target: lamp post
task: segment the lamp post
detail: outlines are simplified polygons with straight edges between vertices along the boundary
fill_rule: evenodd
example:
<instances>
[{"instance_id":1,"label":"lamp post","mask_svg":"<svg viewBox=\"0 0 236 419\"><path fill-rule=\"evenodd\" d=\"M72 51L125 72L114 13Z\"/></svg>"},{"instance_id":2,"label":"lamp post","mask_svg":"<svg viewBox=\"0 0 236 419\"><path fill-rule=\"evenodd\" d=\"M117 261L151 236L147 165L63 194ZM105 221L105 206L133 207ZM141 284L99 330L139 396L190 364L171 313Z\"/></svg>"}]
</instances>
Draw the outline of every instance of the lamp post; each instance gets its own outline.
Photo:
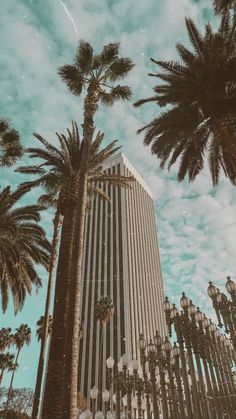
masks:
<instances>
[{"instance_id":1,"label":"lamp post","mask_svg":"<svg viewBox=\"0 0 236 419\"><path fill-rule=\"evenodd\" d=\"M107 406L110 396L110 394L108 390L106 389L105 389L102 394L102 400L104 404L104 418L107 419Z\"/></svg>"},{"instance_id":2,"label":"lamp post","mask_svg":"<svg viewBox=\"0 0 236 419\"><path fill-rule=\"evenodd\" d=\"M169 301L167 296L163 305L166 317L166 321L169 329L169 334L171 337L171 326L173 323L175 330L178 344L179 344L181 364L184 387L186 402L187 416L188 414L189 419L193 419L193 414L191 400L190 390L189 386L187 369L186 364L184 347L184 343L181 325L181 320L179 312L175 305L172 306Z\"/></svg>"},{"instance_id":3,"label":"lamp post","mask_svg":"<svg viewBox=\"0 0 236 419\"><path fill-rule=\"evenodd\" d=\"M172 348L171 342L169 340L167 336L166 338L162 345L162 349L165 351L166 357L166 364L169 378L172 406L171 405L172 416L171 416L173 419L177 419L178 410L175 393L174 377L173 375L172 366L170 361L170 357Z\"/></svg>"},{"instance_id":4,"label":"lamp post","mask_svg":"<svg viewBox=\"0 0 236 419\"><path fill-rule=\"evenodd\" d=\"M110 408L112 414L113 412L113 400L112 396L113 392L113 382L112 373L114 365L114 359L110 356L106 361L106 363L108 370L109 383L110 397Z\"/></svg>"},{"instance_id":5,"label":"lamp post","mask_svg":"<svg viewBox=\"0 0 236 419\"><path fill-rule=\"evenodd\" d=\"M186 296L183 291L180 301L181 306L183 310L180 316L181 320L182 331L184 338L187 351L187 356L192 385L193 398L195 414L198 419L202 418L201 405L200 407L199 393L197 387L197 385L195 373L195 369L193 361L192 349L191 338L191 324L189 320L189 316L188 311L190 304L190 300ZM207 419L209 416L205 416L205 418Z\"/></svg>"},{"instance_id":6,"label":"lamp post","mask_svg":"<svg viewBox=\"0 0 236 419\"><path fill-rule=\"evenodd\" d=\"M96 403L96 402L98 395L98 390L95 385L90 391L90 396L92 400L92 418L95 419Z\"/></svg>"},{"instance_id":7,"label":"lamp post","mask_svg":"<svg viewBox=\"0 0 236 419\"><path fill-rule=\"evenodd\" d=\"M180 412L181 418L183 418L184 419L186 417L184 405L183 392L181 380L180 371L180 360L179 362L180 351L179 347L175 344L177 343L175 341L172 349L172 353L173 357L171 360L172 367L174 372L177 384L178 397Z\"/></svg>"},{"instance_id":8,"label":"lamp post","mask_svg":"<svg viewBox=\"0 0 236 419\"><path fill-rule=\"evenodd\" d=\"M225 287L231 297L231 302L224 293L221 293L219 289L215 287L210 280L209 285L207 291L209 296L212 300L213 306L215 310L218 319L219 327L222 327L221 316L225 326L225 332L230 334L235 351L236 351L236 284L228 275Z\"/></svg>"}]
</instances>

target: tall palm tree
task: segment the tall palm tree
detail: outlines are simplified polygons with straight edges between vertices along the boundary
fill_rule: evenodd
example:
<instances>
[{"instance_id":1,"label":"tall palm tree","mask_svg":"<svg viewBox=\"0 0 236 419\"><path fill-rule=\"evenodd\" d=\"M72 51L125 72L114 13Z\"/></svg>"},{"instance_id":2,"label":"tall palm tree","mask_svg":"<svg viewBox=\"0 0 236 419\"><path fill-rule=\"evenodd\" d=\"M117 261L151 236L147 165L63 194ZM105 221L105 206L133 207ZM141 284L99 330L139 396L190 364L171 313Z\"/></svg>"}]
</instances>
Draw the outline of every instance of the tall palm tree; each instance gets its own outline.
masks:
<instances>
[{"instance_id":1,"label":"tall palm tree","mask_svg":"<svg viewBox=\"0 0 236 419\"><path fill-rule=\"evenodd\" d=\"M102 407L102 382L101 378L102 372L101 374L102 363L103 341L102 336L104 327L105 327L114 313L114 306L112 301L109 296L104 296L100 298L95 307L95 311L97 319L99 322L100 327L99 340L99 363L98 372L99 370L98 377L98 388L99 392L98 403L98 407L101 411Z\"/></svg>"},{"instance_id":2,"label":"tall palm tree","mask_svg":"<svg viewBox=\"0 0 236 419\"><path fill-rule=\"evenodd\" d=\"M44 316L41 316L39 320L37 322L37 327L36 334L38 338L38 341L42 340L43 332L44 328L45 318ZM47 334L47 336L50 336L52 331L53 322L52 317L53 316L49 315L49 324Z\"/></svg>"},{"instance_id":3,"label":"tall palm tree","mask_svg":"<svg viewBox=\"0 0 236 419\"><path fill-rule=\"evenodd\" d=\"M35 264L40 264L48 269L50 253L50 245L45 236L45 232L39 224L41 207L37 205L19 206L19 200L26 191L20 190L12 193L9 186L0 191L0 288L3 313L7 309L9 298L9 291L11 291L15 310L15 313L22 308L25 300L26 293L31 293L33 283L37 288L41 286L41 280L35 269Z\"/></svg>"},{"instance_id":4,"label":"tall palm tree","mask_svg":"<svg viewBox=\"0 0 236 419\"><path fill-rule=\"evenodd\" d=\"M152 144L152 153L157 155L160 160L160 165L163 169L167 161L169 169L179 157L178 181L182 181L187 174L192 182L204 167L204 156L208 153L208 161L212 179L214 185L218 184L221 168L234 185L236 181L236 49L235 45L236 39L236 27L234 19L227 14L222 17L219 29L215 33L212 29L210 24L206 25L204 37L201 35L191 19L186 19L186 25L189 37L194 51L190 51L183 44L177 44L176 47L182 63L151 60L164 71L160 74L149 74L165 82L165 84L157 85L154 89L155 93L153 97L137 101L135 106L139 106L147 102L155 102L162 107L168 105L168 110L158 116L146 126L139 130L139 132L145 131L144 143L147 145Z\"/></svg>"},{"instance_id":5,"label":"tall palm tree","mask_svg":"<svg viewBox=\"0 0 236 419\"><path fill-rule=\"evenodd\" d=\"M9 328L1 328L0 331L0 353L4 351L11 346L14 342L14 334L12 333L12 329L8 327Z\"/></svg>"},{"instance_id":6,"label":"tall palm tree","mask_svg":"<svg viewBox=\"0 0 236 419\"><path fill-rule=\"evenodd\" d=\"M223 14L229 11L230 8L233 8L235 13L236 9L236 0L213 0L213 7L216 14Z\"/></svg>"},{"instance_id":7,"label":"tall palm tree","mask_svg":"<svg viewBox=\"0 0 236 419\"><path fill-rule=\"evenodd\" d=\"M26 188L40 185L45 187L47 193L41 197L40 203L48 203L52 202L56 208L56 215L63 216L63 227L69 229L64 241L64 231L62 226L62 235L59 256L59 260L57 272L57 278L53 322L53 328L51 344L51 351L54 350L53 355L50 354L48 375L51 377L49 373L54 374L53 384L61 387L61 391L65 391L63 383L63 361L65 364L67 321L67 309L69 305L69 283L71 278L71 274L66 278L62 275L65 263L71 255L68 256L68 246L75 247L77 244L77 237L70 236L72 226L74 235L75 228L72 223L75 210L75 192L80 180L79 174L81 169L81 163L84 146L84 141L81 141L76 124L73 123L72 131L68 131L68 136L58 135L60 147L57 148L49 143L39 135L35 134L37 139L42 143L45 149L35 148L28 149L28 152L31 157L37 157L44 161L39 166L22 167L16 170L21 172L38 175L36 180L28 182L21 186ZM88 196L86 196L86 204L90 196L95 194L104 199L109 199L105 194L99 184L106 183L116 186L128 187L132 178L113 174L107 174L102 171L102 166L103 161L116 152L121 147L115 148L115 140L105 148L100 150L104 135L99 132L95 137L89 152L88 171L87 181L88 183ZM41 350L35 392L35 398L33 412L33 418L37 416L44 361L46 334L43 334ZM48 286L48 295L51 295L52 283L52 272L53 264L50 264L50 274ZM49 306L50 298L47 297L47 302L45 308L45 319L49 314ZM62 396L59 398L59 391L55 391L58 397L58 403L62 403ZM78 319L78 327L77 342L79 332L80 324ZM56 403L50 407L53 409L57 408ZM52 244L52 253L53 255L55 246ZM61 414L61 410L56 414Z\"/></svg>"},{"instance_id":8,"label":"tall palm tree","mask_svg":"<svg viewBox=\"0 0 236 419\"><path fill-rule=\"evenodd\" d=\"M131 91L129 87L116 84L128 74L134 65L132 61L128 58L123 58L119 56L119 44L113 43L106 45L100 54L94 54L93 49L89 43L84 42L80 42L76 55L75 65L65 65L59 69L59 73L71 92L76 95L80 95L83 89L87 89L84 101L83 138L84 145L79 176L79 182L75 191L76 203L74 213L74 225L73 230L70 235L70 240L77 232L76 245L71 250L72 259L67 266L66 272L70 272L69 292L70 300L68 307L68 318L67 322L68 328L66 358L67 363L65 371L67 376L66 384L67 392L64 391L65 401L64 416L67 415L72 419L76 418L76 408L78 373L78 333L80 309L80 286L81 282L84 241L84 226L87 201L88 169L90 151L92 144L94 129L94 116L100 102L104 103L108 107L118 100L131 100Z\"/></svg>"},{"instance_id":9,"label":"tall palm tree","mask_svg":"<svg viewBox=\"0 0 236 419\"><path fill-rule=\"evenodd\" d=\"M7 352L8 353L0 353L0 387L2 382L4 373L6 370L9 371L13 369L14 363L15 355L11 353Z\"/></svg>"},{"instance_id":10,"label":"tall palm tree","mask_svg":"<svg viewBox=\"0 0 236 419\"><path fill-rule=\"evenodd\" d=\"M10 166L16 162L23 154L23 149L20 143L20 139L19 134L16 130L11 128L8 121L0 118L0 166Z\"/></svg>"},{"instance_id":11,"label":"tall palm tree","mask_svg":"<svg viewBox=\"0 0 236 419\"><path fill-rule=\"evenodd\" d=\"M16 334L15 332L14 338L17 349L17 351L16 356L14 362L15 366L17 366L18 359L21 351L24 346L25 345L29 346L31 339L31 330L28 326L27 324L23 324L18 328L16 330ZM7 400L4 412L4 419L6 419L7 418L7 414L9 402L10 400L11 394L16 368L13 369L13 370L9 388L7 398Z\"/></svg>"}]
</instances>

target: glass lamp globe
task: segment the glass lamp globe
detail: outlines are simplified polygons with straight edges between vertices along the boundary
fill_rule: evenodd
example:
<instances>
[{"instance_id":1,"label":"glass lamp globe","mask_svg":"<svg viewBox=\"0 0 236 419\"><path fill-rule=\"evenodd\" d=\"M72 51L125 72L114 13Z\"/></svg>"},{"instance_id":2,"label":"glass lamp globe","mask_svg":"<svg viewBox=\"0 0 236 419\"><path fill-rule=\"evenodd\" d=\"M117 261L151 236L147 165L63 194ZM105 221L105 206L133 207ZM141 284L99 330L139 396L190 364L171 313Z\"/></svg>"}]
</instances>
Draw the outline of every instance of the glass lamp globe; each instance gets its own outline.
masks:
<instances>
[{"instance_id":1,"label":"glass lamp globe","mask_svg":"<svg viewBox=\"0 0 236 419\"><path fill-rule=\"evenodd\" d=\"M95 385L90 391L90 396L92 400L96 400L98 396L98 390Z\"/></svg>"},{"instance_id":2,"label":"glass lamp globe","mask_svg":"<svg viewBox=\"0 0 236 419\"><path fill-rule=\"evenodd\" d=\"M180 300L180 304L181 306L184 310L188 309L189 305L190 305L190 301L188 297L187 298L185 294L183 291L182 296Z\"/></svg>"},{"instance_id":3,"label":"glass lamp globe","mask_svg":"<svg viewBox=\"0 0 236 419\"><path fill-rule=\"evenodd\" d=\"M204 317L203 324L204 327L206 328L210 326L210 322L208 318L206 317Z\"/></svg>"},{"instance_id":4,"label":"glass lamp globe","mask_svg":"<svg viewBox=\"0 0 236 419\"><path fill-rule=\"evenodd\" d=\"M166 295L165 300L163 304L164 311L167 313L171 311L172 307L171 303L169 301L167 296Z\"/></svg>"},{"instance_id":5,"label":"glass lamp globe","mask_svg":"<svg viewBox=\"0 0 236 419\"><path fill-rule=\"evenodd\" d=\"M180 350L175 341L172 349L172 353L174 357L176 357L180 355Z\"/></svg>"},{"instance_id":6,"label":"glass lamp globe","mask_svg":"<svg viewBox=\"0 0 236 419\"><path fill-rule=\"evenodd\" d=\"M139 346L140 350L145 350L146 348L146 341L143 334L140 334L139 341Z\"/></svg>"},{"instance_id":7,"label":"glass lamp globe","mask_svg":"<svg viewBox=\"0 0 236 419\"><path fill-rule=\"evenodd\" d=\"M125 394L122 398L122 402L124 407L127 407L128 402L127 399L127 394Z\"/></svg>"},{"instance_id":8,"label":"glass lamp globe","mask_svg":"<svg viewBox=\"0 0 236 419\"><path fill-rule=\"evenodd\" d=\"M236 285L234 281L230 278L230 276L227 277L226 288L230 295L235 295L236 293Z\"/></svg>"},{"instance_id":9,"label":"glass lamp globe","mask_svg":"<svg viewBox=\"0 0 236 419\"><path fill-rule=\"evenodd\" d=\"M169 337L166 337L164 342L162 344L162 349L166 352L167 352L171 351L172 347L171 343L168 338Z\"/></svg>"},{"instance_id":10,"label":"glass lamp globe","mask_svg":"<svg viewBox=\"0 0 236 419\"><path fill-rule=\"evenodd\" d=\"M106 389L105 389L102 394L102 399L104 403L107 403L109 400L110 394L108 390Z\"/></svg>"},{"instance_id":11,"label":"glass lamp globe","mask_svg":"<svg viewBox=\"0 0 236 419\"><path fill-rule=\"evenodd\" d=\"M170 317L173 318L177 317L178 313L179 315L179 311L176 307L174 303L173 306L173 307L170 313Z\"/></svg>"},{"instance_id":12,"label":"glass lamp globe","mask_svg":"<svg viewBox=\"0 0 236 419\"><path fill-rule=\"evenodd\" d=\"M212 281L209 281L209 285L207 289L207 292L210 298L212 298L212 299L216 297L219 291L218 290L213 284Z\"/></svg>"},{"instance_id":13,"label":"glass lamp globe","mask_svg":"<svg viewBox=\"0 0 236 419\"><path fill-rule=\"evenodd\" d=\"M146 402L143 398L141 404L141 408L144 412L146 409Z\"/></svg>"},{"instance_id":14,"label":"glass lamp globe","mask_svg":"<svg viewBox=\"0 0 236 419\"><path fill-rule=\"evenodd\" d=\"M151 339L148 345L148 353L155 353L156 349L155 345L152 341Z\"/></svg>"},{"instance_id":15,"label":"glass lamp globe","mask_svg":"<svg viewBox=\"0 0 236 419\"><path fill-rule=\"evenodd\" d=\"M102 412L100 411L98 411L95 415L95 419L104 419L104 416Z\"/></svg>"},{"instance_id":16,"label":"glass lamp globe","mask_svg":"<svg viewBox=\"0 0 236 419\"><path fill-rule=\"evenodd\" d=\"M83 413L84 417L83 415L84 419L91 419L92 417L92 412L88 409L86 409Z\"/></svg>"},{"instance_id":17,"label":"glass lamp globe","mask_svg":"<svg viewBox=\"0 0 236 419\"><path fill-rule=\"evenodd\" d=\"M131 405L133 409L137 409L138 407L137 396L135 396L132 398Z\"/></svg>"},{"instance_id":18,"label":"glass lamp globe","mask_svg":"<svg viewBox=\"0 0 236 419\"><path fill-rule=\"evenodd\" d=\"M204 320L204 315L199 309L198 307L195 317L198 322L200 322Z\"/></svg>"},{"instance_id":19,"label":"glass lamp globe","mask_svg":"<svg viewBox=\"0 0 236 419\"><path fill-rule=\"evenodd\" d=\"M220 337L221 334L219 330L217 329L216 328L215 332L214 332L216 337Z\"/></svg>"},{"instance_id":20,"label":"glass lamp globe","mask_svg":"<svg viewBox=\"0 0 236 419\"><path fill-rule=\"evenodd\" d=\"M111 356L106 360L106 364L108 369L112 369L114 365L114 360Z\"/></svg>"},{"instance_id":21,"label":"glass lamp globe","mask_svg":"<svg viewBox=\"0 0 236 419\"><path fill-rule=\"evenodd\" d=\"M160 331L156 331L156 333L153 339L154 341L155 346L157 347L161 346L162 342L162 338L159 332Z\"/></svg>"},{"instance_id":22,"label":"glass lamp globe","mask_svg":"<svg viewBox=\"0 0 236 419\"><path fill-rule=\"evenodd\" d=\"M190 304L188 310L190 315L195 315L197 310L196 306L192 303L192 300L190 300Z\"/></svg>"}]
</instances>

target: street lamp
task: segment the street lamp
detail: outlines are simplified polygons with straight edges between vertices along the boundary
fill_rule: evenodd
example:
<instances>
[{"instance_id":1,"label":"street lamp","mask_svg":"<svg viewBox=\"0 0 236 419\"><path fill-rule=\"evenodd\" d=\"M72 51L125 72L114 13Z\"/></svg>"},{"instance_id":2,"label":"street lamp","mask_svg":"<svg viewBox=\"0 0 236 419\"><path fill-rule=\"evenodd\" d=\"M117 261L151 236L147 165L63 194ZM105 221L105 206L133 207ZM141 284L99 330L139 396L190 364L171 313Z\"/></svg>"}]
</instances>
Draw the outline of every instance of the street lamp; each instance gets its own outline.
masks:
<instances>
[{"instance_id":1,"label":"street lamp","mask_svg":"<svg viewBox=\"0 0 236 419\"><path fill-rule=\"evenodd\" d=\"M104 410L105 416L104 414L105 419L107 419L107 404L109 400L110 396L110 394L108 390L106 389L105 389L102 394L102 400L104 404Z\"/></svg>"},{"instance_id":2,"label":"street lamp","mask_svg":"<svg viewBox=\"0 0 236 419\"><path fill-rule=\"evenodd\" d=\"M98 395L98 390L96 386L94 386L90 391L90 396L92 400L92 417L93 419L95 418L96 402Z\"/></svg>"}]
</instances>

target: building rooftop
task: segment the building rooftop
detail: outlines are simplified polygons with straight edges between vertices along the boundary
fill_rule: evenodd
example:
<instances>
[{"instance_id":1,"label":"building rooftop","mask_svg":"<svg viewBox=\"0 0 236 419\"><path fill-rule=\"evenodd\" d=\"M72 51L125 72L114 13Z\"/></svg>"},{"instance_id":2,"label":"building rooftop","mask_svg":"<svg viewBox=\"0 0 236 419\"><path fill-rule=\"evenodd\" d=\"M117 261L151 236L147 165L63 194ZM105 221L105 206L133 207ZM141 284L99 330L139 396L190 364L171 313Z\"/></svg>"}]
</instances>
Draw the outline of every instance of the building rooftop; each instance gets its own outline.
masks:
<instances>
[{"instance_id":1,"label":"building rooftop","mask_svg":"<svg viewBox=\"0 0 236 419\"><path fill-rule=\"evenodd\" d=\"M112 156L108 159L102 165L104 169L108 168L112 165L116 165L122 162L125 166L130 172L134 177L141 185L150 196L153 200L153 196L152 193L150 189L144 180L134 167L122 152L121 152Z\"/></svg>"}]
</instances>

